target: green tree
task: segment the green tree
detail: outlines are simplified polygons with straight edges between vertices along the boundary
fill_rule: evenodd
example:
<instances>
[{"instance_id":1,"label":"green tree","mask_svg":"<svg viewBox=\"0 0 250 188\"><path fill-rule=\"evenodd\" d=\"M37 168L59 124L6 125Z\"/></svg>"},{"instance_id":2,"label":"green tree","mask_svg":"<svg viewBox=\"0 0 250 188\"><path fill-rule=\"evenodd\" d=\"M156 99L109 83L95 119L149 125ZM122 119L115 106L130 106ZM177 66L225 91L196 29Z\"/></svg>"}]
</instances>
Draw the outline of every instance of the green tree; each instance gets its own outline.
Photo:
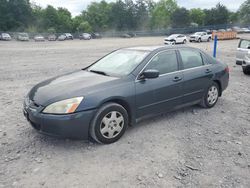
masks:
<instances>
[{"instance_id":1,"label":"green tree","mask_svg":"<svg viewBox=\"0 0 250 188\"><path fill-rule=\"evenodd\" d=\"M200 26L204 25L204 22L205 14L203 10L199 8L193 8L195 9L191 9L189 14L190 16L190 21L193 23L195 23L199 25Z\"/></svg>"},{"instance_id":2,"label":"green tree","mask_svg":"<svg viewBox=\"0 0 250 188\"><path fill-rule=\"evenodd\" d=\"M32 17L32 11L29 0L1 0L0 7L0 30L23 30L28 26L31 21Z\"/></svg>"},{"instance_id":3,"label":"green tree","mask_svg":"<svg viewBox=\"0 0 250 188\"><path fill-rule=\"evenodd\" d=\"M82 24L81 22L78 28L78 31L81 32L85 32L89 33L92 32L92 28L88 22L87 21L83 21Z\"/></svg>"},{"instance_id":4,"label":"green tree","mask_svg":"<svg viewBox=\"0 0 250 188\"><path fill-rule=\"evenodd\" d=\"M57 28L57 27L59 20L58 16L57 11L55 8L50 5L48 5L44 11L44 15L43 13L44 18L43 19L44 29L53 28L51 27Z\"/></svg>"},{"instance_id":5,"label":"green tree","mask_svg":"<svg viewBox=\"0 0 250 188\"><path fill-rule=\"evenodd\" d=\"M205 17L205 25L210 25L223 24L227 24L229 21L230 12L228 10L225 6L219 3L218 3L215 8L213 8L209 10L204 10L206 16Z\"/></svg>"},{"instance_id":6,"label":"green tree","mask_svg":"<svg viewBox=\"0 0 250 188\"><path fill-rule=\"evenodd\" d=\"M109 26L110 25L109 21L110 17L111 5L106 2L107 1L102 0L101 2L93 2L88 6L87 10L82 13L84 14L82 14L89 23L93 28L95 31L106 30Z\"/></svg>"},{"instance_id":7,"label":"green tree","mask_svg":"<svg viewBox=\"0 0 250 188\"><path fill-rule=\"evenodd\" d=\"M250 22L250 0L246 0L240 7L239 11L239 15L242 23L247 24L249 24Z\"/></svg>"},{"instance_id":8,"label":"green tree","mask_svg":"<svg viewBox=\"0 0 250 188\"><path fill-rule=\"evenodd\" d=\"M146 29L148 27L149 19L150 19L149 15L149 11L148 6L149 8L148 2L145 0L137 0L135 5L136 19L136 25L137 29Z\"/></svg>"},{"instance_id":9,"label":"green tree","mask_svg":"<svg viewBox=\"0 0 250 188\"><path fill-rule=\"evenodd\" d=\"M71 14L67 9L63 8L58 8L57 12L58 18L56 27L58 32L71 32L73 28L73 26L71 18Z\"/></svg>"},{"instance_id":10,"label":"green tree","mask_svg":"<svg viewBox=\"0 0 250 188\"><path fill-rule=\"evenodd\" d=\"M172 27L179 28L186 27L184 26L188 26L190 25L190 21L189 12L186 8L178 8L172 13L171 18L171 23Z\"/></svg>"},{"instance_id":11,"label":"green tree","mask_svg":"<svg viewBox=\"0 0 250 188\"><path fill-rule=\"evenodd\" d=\"M159 29L168 28L166 27L170 26L171 20L171 16L173 12L177 9L177 4L175 0L160 0L154 7L153 11L152 9L151 28L157 29L155 28Z\"/></svg>"}]
</instances>

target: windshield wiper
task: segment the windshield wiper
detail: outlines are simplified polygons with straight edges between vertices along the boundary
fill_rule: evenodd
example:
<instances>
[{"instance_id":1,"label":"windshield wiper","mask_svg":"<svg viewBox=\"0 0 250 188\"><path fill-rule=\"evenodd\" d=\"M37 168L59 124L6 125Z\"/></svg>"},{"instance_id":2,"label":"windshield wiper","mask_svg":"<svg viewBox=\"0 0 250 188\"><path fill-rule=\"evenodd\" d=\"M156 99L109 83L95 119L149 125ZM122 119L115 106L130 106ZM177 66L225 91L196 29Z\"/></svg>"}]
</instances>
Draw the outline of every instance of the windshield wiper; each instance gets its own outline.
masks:
<instances>
[{"instance_id":1,"label":"windshield wiper","mask_svg":"<svg viewBox=\"0 0 250 188\"><path fill-rule=\"evenodd\" d=\"M110 76L108 74L102 71L94 70L88 70L91 72L103 75L108 76Z\"/></svg>"}]
</instances>

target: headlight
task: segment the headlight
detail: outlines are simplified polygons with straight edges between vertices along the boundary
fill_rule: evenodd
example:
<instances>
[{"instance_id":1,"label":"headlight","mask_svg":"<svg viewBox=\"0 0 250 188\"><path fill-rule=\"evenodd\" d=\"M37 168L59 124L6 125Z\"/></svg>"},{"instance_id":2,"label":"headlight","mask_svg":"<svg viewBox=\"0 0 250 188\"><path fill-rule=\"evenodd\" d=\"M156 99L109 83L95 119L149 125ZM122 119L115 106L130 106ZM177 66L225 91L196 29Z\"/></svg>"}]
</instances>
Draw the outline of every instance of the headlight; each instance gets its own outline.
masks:
<instances>
[{"instance_id":1,"label":"headlight","mask_svg":"<svg viewBox=\"0 0 250 188\"><path fill-rule=\"evenodd\" d=\"M74 113L77 108L83 99L85 97L78 97L74 98L68 99L53 103L47 106L43 111L43 113L52 114L63 114Z\"/></svg>"}]
</instances>

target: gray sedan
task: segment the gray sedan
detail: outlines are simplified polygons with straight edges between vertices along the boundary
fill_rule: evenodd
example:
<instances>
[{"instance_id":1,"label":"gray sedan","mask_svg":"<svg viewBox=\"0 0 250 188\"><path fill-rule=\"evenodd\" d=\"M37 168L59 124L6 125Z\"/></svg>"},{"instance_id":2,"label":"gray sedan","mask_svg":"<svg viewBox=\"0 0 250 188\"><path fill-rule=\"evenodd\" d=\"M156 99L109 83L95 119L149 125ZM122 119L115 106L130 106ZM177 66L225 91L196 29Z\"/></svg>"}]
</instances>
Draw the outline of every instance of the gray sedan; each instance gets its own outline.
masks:
<instances>
[{"instance_id":1,"label":"gray sedan","mask_svg":"<svg viewBox=\"0 0 250 188\"><path fill-rule=\"evenodd\" d=\"M42 82L32 88L25 99L24 104L24 115L34 128L41 133L60 137L88 139L90 137L100 143L112 143L121 138L129 125L135 125L137 119L149 115L162 113L188 106L198 104L206 108L212 108L228 85L229 77L229 70L227 65L220 62L198 49L183 46L179 47L172 46L170 47L137 47L121 49L115 51L102 58L93 64L79 71L60 76Z\"/></svg>"}]
</instances>

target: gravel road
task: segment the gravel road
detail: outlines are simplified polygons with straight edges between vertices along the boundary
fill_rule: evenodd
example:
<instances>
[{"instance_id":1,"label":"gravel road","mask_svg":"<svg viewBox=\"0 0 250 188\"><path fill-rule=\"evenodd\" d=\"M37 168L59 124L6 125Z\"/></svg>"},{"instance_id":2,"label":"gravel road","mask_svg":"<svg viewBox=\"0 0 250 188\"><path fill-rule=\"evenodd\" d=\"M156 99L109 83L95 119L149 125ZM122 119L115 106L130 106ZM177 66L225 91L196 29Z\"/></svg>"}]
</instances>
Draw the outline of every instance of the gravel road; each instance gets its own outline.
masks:
<instances>
[{"instance_id":1,"label":"gravel road","mask_svg":"<svg viewBox=\"0 0 250 188\"><path fill-rule=\"evenodd\" d=\"M250 186L250 77L243 74L240 66L235 66L235 56L238 40L224 41L219 41L218 59L228 64L230 68L230 85L213 109L204 109L196 106L142 120L135 127L130 127L122 138L116 143L109 145L100 145L78 140L65 140L53 138L38 134L23 117L22 110L23 98L33 85L48 78L85 67L110 51L122 47L142 45L162 45L163 37L149 37L147 38L121 39L105 39L86 41L44 42L0 42L0 104L1 108L0 115L0 187L17 187L26 188L47 187L51 188L86 187L92 188L97 187L125 188L132 187L184 187L239 187L246 188ZM188 45L200 48L211 54L213 43L189 43Z\"/></svg>"}]
</instances>

